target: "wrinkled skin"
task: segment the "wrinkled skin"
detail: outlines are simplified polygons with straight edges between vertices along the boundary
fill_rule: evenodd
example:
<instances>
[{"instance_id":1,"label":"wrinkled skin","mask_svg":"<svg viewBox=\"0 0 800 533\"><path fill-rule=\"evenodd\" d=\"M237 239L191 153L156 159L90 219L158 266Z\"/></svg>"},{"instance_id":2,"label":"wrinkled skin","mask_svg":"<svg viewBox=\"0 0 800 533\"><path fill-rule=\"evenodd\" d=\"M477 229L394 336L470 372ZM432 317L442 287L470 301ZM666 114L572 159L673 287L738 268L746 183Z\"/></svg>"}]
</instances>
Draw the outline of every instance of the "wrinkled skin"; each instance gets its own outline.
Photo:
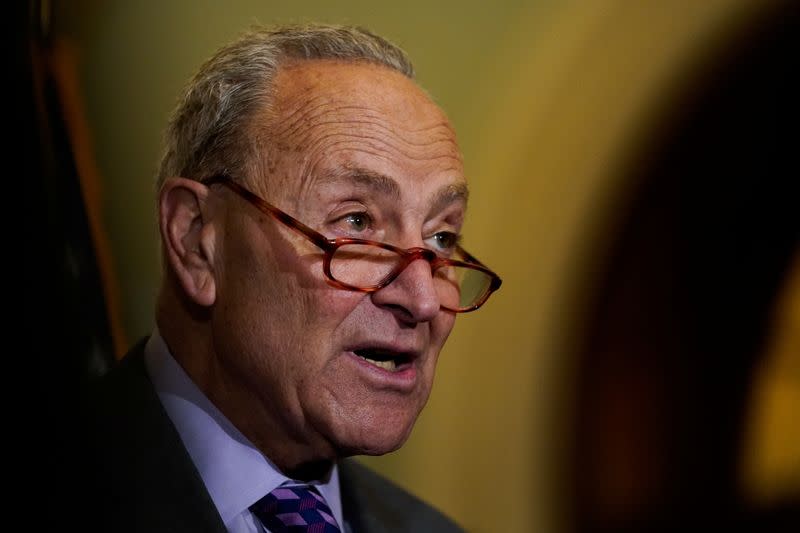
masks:
<instances>
[{"instance_id":1,"label":"wrinkled skin","mask_svg":"<svg viewBox=\"0 0 800 533\"><path fill-rule=\"evenodd\" d=\"M431 391L438 355L454 324L455 314L440 309L427 262L416 260L390 285L372 294L336 289L326 282L321 268L322 252L311 243L222 186L187 185L180 179L168 182L162 197L188 203L197 202L195 218L187 216L182 241L197 257L182 260L189 273L176 269L178 278L189 298L208 312L202 321L205 332L192 354L173 349L178 360L224 414L277 465L286 472L353 454L382 454L396 449L406 440ZM467 203L461 156L452 130L440 109L411 81L395 71L368 63L303 61L282 68L277 77L274 109L258 118L253 131L267 139L263 159L245 183L254 192L327 237L348 236L382 241L403 247L424 246L438 250L441 235L459 232ZM352 353L356 350L379 349L403 354L404 364L393 371L381 368Z\"/></svg>"}]
</instances>

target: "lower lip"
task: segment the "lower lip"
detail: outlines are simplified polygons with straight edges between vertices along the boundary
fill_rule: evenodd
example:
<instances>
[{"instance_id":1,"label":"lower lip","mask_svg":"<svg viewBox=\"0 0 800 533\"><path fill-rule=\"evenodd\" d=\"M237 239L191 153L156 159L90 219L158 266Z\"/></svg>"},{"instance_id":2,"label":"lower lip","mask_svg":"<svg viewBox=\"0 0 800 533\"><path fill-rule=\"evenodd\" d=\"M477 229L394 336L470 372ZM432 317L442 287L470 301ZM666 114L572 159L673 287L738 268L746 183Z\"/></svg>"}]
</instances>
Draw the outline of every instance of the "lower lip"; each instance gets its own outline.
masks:
<instances>
[{"instance_id":1,"label":"lower lip","mask_svg":"<svg viewBox=\"0 0 800 533\"><path fill-rule=\"evenodd\" d=\"M348 352L350 359L354 360L362 371L363 375L371 382L374 387L382 389L389 389L404 392L409 392L413 390L415 386L417 377L417 371L416 366L413 362L404 364L401 368L394 371L391 371L374 365L352 352Z\"/></svg>"}]
</instances>

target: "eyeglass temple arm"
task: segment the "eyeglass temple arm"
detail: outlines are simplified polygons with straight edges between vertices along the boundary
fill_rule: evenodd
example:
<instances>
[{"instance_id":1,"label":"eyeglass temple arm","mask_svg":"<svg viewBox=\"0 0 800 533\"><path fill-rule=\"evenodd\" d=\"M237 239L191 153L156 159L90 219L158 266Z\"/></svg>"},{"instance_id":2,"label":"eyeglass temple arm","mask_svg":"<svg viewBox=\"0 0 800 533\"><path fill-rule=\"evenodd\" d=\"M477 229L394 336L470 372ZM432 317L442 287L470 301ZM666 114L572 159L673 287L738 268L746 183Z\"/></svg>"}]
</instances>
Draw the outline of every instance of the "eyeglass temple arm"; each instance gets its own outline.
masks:
<instances>
[{"instance_id":1,"label":"eyeglass temple arm","mask_svg":"<svg viewBox=\"0 0 800 533\"><path fill-rule=\"evenodd\" d=\"M279 209L273 206L246 188L242 186L228 176L221 174L210 177L201 182L207 186L215 184L220 184L225 185L244 198L263 212L272 216L281 223L303 235L313 242L316 245L324 250L328 250L332 244L325 236L316 231Z\"/></svg>"}]
</instances>

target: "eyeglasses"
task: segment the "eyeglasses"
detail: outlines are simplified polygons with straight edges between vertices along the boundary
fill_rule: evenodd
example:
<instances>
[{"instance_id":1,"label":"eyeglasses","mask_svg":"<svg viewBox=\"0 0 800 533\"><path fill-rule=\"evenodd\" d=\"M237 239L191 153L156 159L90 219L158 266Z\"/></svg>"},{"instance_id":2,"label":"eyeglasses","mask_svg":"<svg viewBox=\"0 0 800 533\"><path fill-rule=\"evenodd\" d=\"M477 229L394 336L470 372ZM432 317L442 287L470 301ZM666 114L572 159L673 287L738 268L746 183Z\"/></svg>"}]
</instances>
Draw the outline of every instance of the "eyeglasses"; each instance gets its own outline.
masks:
<instances>
[{"instance_id":1,"label":"eyeglasses","mask_svg":"<svg viewBox=\"0 0 800 533\"><path fill-rule=\"evenodd\" d=\"M473 311L485 303L489 296L501 286L502 281L499 277L458 245L455 252L462 260L444 258L429 249L419 247L404 249L386 243L354 238L343 238L329 239L271 204L225 175L218 175L203 181L205 185L222 184L263 212L302 235L324 251L323 270L329 284L340 289L370 293L377 291L391 283L415 260L422 259L430 264L433 283L441 308L457 313Z\"/></svg>"}]
</instances>

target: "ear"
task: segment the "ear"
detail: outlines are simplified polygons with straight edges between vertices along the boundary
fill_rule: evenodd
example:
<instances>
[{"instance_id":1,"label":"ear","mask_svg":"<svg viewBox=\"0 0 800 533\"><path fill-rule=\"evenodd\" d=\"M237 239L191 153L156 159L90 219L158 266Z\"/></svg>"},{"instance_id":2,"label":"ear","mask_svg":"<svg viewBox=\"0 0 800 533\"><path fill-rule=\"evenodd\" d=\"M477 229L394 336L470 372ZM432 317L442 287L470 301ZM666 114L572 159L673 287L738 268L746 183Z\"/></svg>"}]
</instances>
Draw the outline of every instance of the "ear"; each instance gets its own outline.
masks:
<instances>
[{"instance_id":1,"label":"ear","mask_svg":"<svg viewBox=\"0 0 800 533\"><path fill-rule=\"evenodd\" d=\"M187 296L194 302L205 307L213 305L216 295L215 289L214 264L215 234L213 225L209 223L208 188L200 182L184 178L177 177L166 179L159 193L159 226L167 265L172 270Z\"/></svg>"}]
</instances>

